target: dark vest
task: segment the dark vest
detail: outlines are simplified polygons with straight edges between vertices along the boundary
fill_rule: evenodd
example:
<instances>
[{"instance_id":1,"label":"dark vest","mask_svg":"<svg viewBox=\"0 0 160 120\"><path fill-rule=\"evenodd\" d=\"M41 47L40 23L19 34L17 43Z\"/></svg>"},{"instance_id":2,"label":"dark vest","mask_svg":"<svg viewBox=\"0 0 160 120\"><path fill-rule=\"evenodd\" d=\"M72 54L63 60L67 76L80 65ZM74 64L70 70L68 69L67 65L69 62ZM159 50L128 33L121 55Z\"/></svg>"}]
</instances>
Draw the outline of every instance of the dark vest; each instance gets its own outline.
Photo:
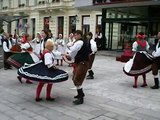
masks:
<instances>
[{"instance_id":1,"label":"dark vest","mask_svg":"<svg viewBox=\"0 0 160 120\"><path fill-rule=\"evenodd\" d=\"M9 40L5 39L4 38L3 43L5 40L7 48L9 48Z\"/></svg>"},{"instance_id":2,"label":"dark vest","mask_svg":"<svg viewBox=\"0 0 160 120\"><path fill-rule=\"evenodd\" d=\"M83 44L81 48L78 52L76 56L75 57L75 63L79 63L83 61L88 61L89 59L89 47L87 42L83 41Z\"/></svg>"},{"instance_id":3,"label":"dark vest","mask_svg":"<svg viewBox=\"0 0 160 120\"><path fill-rule=\"evenodd\" d=\"M90 40L91 42L91 39L87 41L89 52L89 54L92 53L91 45Z\"/></svg>"},{"instance_id":4,"label":"dark vest","mask_svg":"<svg viewBox=\"0 0 160 120\"><path fill-rule=\"evenodd\" d=\"M44 45L43 43L45 49L45 44L48 39L48 37L47 37L45 38L44 39Z\"/></svg>"}]
</instances>

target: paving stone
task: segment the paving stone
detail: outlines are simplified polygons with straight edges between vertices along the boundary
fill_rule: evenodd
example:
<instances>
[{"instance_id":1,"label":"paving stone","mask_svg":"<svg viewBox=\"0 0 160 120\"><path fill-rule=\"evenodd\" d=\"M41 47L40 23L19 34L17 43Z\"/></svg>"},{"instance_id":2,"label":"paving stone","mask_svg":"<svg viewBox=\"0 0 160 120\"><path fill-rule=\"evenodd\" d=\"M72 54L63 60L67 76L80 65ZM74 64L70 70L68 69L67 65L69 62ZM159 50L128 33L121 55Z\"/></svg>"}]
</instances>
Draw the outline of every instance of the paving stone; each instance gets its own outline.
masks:
<instances>
[{"instance_id":1,"label":"paving stone","mask_svg":"<svg viewBox=\"0 0 160 120\"><path fill-rule=\"evenodd\" d=\"M138 112L134 114L136 115L134 116L138 116L139 118L143 118L145 120L159 120L160 118L160 112L158 111L147 110L140 108L134 111Z\"/></svg>"},{"instance_id":2,"label":"paving stone","mask_svg":"<svg viewBox=\"0 0 160 120\"><path fill-rule=\"evenodd\" d=\"M108 117L104 116L99 116L91 120L114 120L116 119L112 119Z\"/></svg>"},{"instance_id":3,"label":"paving stone","mask_svg":"<svg viewBox=\"0 0 160 120\"><path fill-rule=\"evenodd\" d=\"M108 112L105 114L104 115L110 118L114 118L119 115L117 114L112 112Z\"/></svg>"},{"instance_id":4,"label":"paving stone","mask_svg":"<svg viewBox=\"0 0 160 120\"><path fill-rule=\"evenodd\" d=\"M72 72L72 68L68 67L64 62L64 66L60 67L68 72L70 76L69 80L65 82L59 83L53 85L52 94L57 99L53 102L49 102L45 100L46 92L46 84L44 87L41 95L43 98L43 102L35 102L35 92L37 83L30 85L24 83L22 84L19 83L16 78L17 74L17 69L10 70L6 70L0 69L0 94L1 98L0 103L0 116L2 115L3 120L53 120L53 118L56 120L117 120L121 120L125 119L130 120L160 120L160 97L159 90L151 90L150 88L154 83L152 74L148 72L147 77L148 87L144 88L139 87L136 89L132 88L133 82L133 77L130 77L124 74L122 70L124 63L122 63L115 61L115 57L110 57L98 55L95 59L95 62L93 66L93 70L95 74L95 80L85 80L83 87L85 94L84 104L76 106L72 104L73 96L77 94L75 89L70 89L74 87L73 83L71 79ZM142 79L143 78L139 77L138 85L142 85Z\"/></svg>"},{"instance_id":5,"label":"paving stone","mask_svg":"<svg viewBox=\"0 0 160 120\"><path fill-rule=\"evenodd\" d=\"M19 115L17 116L12 116L12 119L17 120L31 120L32 118L25 115Z\"/></svg>"}]
</instances>

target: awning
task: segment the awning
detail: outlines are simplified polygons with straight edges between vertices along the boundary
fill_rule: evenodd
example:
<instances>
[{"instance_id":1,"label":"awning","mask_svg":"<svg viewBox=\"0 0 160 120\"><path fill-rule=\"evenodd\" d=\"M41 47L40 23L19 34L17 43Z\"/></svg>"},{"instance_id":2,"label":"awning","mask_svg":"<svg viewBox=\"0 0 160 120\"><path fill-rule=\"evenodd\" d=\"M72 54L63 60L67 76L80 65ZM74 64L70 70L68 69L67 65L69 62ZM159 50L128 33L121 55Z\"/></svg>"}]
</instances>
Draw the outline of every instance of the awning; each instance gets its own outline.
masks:
<instances>
[{"instance_id":1,"label":"awning","mask_svg":"<svg viewBox=\"0 0 160 120\"><path fill-rule=\"evenodd\" d=\"M28 17L28 15L16 16L2 15L0 17L0 21L4 21L9 23L15 21L19 19L24 19L22 18Z\"/></svg>"}]
</instances>

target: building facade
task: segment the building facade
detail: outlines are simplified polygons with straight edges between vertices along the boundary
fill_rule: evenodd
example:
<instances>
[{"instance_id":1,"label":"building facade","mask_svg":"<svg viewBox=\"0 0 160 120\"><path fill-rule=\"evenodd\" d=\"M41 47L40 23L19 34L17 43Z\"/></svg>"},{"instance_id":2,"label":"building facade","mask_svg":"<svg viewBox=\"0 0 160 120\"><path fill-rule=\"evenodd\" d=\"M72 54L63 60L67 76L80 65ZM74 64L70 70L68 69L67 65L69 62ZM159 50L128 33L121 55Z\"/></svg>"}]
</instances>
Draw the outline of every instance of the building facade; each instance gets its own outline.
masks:
<instances>
[{"instance_id":1,"label":"building facade","mask_svg":"<svg viewBox=\"0 0 160 120\"><path fill-rule=\"evenodd\" d=\"M88 0L88 2L87 3L83 3L78 6L79 9L92 10L97 10L101 9L102 11L102 37L103 35L102 47L103 49L112 50L123 50L125 47L126 43L132 43L135 39L135 35L139 32L143 32L147 35L146 39L148 40L154 36L158 35L157 34L160 30L160 13L158 12L160 8L160 0ZM78 0L77 4L81 2L81 0Z\"/></svg>"},{"instance_id":2,"label":"building facade","mask_svg":"<svg viewBox=\"0 0 160 120\"><path fill-rule=\"evenodd\" d=\"M69 34L73 32L77 29L83 30L84 35L87 32L91 31L91 32L95 33L96 26L101 24L101 10L92 10L94 11L86 10L80 10L75 7L75 0L0 0L0 15L7 16L23 16L23 15L27 16L27 17L20 19L16 19L11 22L11 25L7 25L9 24L3 20L3 27L6 32L10 31L13 35L15 31L20 35L24 32L34 36L37 32L39 32L44 29L46 30L50 29L55 37L59 34L63 34L63 37L68 37Z\"/></svg>"}]
</instances>

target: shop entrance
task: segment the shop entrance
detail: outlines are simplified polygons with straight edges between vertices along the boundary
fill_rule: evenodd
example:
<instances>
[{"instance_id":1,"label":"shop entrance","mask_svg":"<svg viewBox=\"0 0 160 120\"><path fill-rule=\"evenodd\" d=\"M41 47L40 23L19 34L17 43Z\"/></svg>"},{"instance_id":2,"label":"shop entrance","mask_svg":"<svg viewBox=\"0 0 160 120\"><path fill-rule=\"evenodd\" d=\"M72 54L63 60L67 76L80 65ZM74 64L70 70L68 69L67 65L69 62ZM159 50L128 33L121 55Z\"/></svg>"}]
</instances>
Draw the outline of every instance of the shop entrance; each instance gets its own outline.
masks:
<instances>
[{"instance_id":1,"label":"shop entrance","mask_svg":"<svg viewBox=\"0 0 160 120\"><path fill-rule=\"evenodd\" d=\"M135 37L137 33L142 32L144 32L146 35L146 40L148 40L154 36L154 39L157 39L157 34L160 30L160 13L155 12L160 8L159 6L142 6L136 7L138 6L133 6L131 7L120 7L112 8L102 9L102 31L103 41L102 43L103 49L110 50L123 50L125 47L126 43L130 43L132 44L136 39Z\"/></svg>"},{"instance_id":2,"label":"shop entrance","mask_svg":"<svg viewBox=\"0 0 160 120\"><path fill-rule=\"evenodd\" d=\"M108 22L110 23L106 23L106 49L111 50L111 49L114 50L114 49L117 50L123 50L125 47L127 43L131 44L135 41L135 37L138 32L142 32L147 33L148 29L147 24L143 23L143 24L138 23L134 22L136 23L123 22L119 23L121 22Z\"/></svg>"}]
</instances>

